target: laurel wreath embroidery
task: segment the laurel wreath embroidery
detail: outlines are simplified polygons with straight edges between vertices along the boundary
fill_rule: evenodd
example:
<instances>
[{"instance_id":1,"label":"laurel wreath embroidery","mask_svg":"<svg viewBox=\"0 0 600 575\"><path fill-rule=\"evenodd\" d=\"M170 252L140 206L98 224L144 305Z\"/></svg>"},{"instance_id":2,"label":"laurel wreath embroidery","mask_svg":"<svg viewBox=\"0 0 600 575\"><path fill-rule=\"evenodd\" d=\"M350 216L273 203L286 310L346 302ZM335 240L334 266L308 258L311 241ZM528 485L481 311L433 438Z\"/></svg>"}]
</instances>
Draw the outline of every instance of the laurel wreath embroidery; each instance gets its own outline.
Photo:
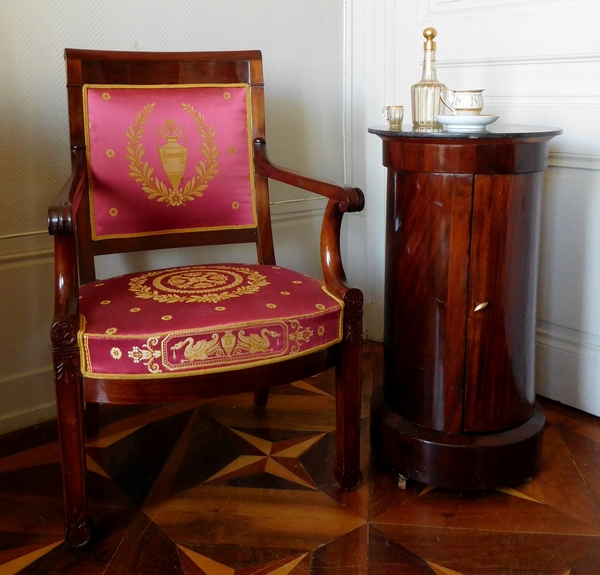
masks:
<instances>
[{"instance_id":1,"label":"laurel wreath embroidery","mask_svg":"<svg viewBox=\"0 0 600 575\"><path fill-rule=\"evenodd\" d=\"M216 158L220 155L214 139L215 133L212 127L206 124L203 116L189 104L181 103L185 112L191 116L195 123L202 140L201 150L203 157L195 167L197 175L192 177L182 189L169 189L157 176L153 177L154 168L143 160L145 152L141 139L148 116L154 111L155 103L149 103L137 114L134 124L128 127L126 134L129 143L126 149L126 157L130 162L130 176L138 183L142 184L142 190L147 193L149 199L156 199L160 202L165 202L171 206L185 205L186 201L192 201L197 197L203 197L203 192L208 186L208 182L218 174Z\"/></svg>"}]
</instances>

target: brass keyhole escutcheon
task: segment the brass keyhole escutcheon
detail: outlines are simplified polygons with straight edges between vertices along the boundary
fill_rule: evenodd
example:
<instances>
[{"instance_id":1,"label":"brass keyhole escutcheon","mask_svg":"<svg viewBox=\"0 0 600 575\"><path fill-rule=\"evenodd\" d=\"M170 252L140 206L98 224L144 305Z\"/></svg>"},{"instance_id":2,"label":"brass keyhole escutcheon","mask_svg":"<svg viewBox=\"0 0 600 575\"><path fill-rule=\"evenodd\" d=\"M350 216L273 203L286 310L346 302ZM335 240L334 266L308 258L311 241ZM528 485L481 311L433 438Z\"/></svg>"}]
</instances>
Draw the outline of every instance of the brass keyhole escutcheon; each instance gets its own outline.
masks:
<instances>
[{"instance_id":1,"label":"brass keyhole escutcheon","mask_svg":"<svg viewBox=\"0 0 600 575\"><path fill-rule=\"evenodd\" d=\"M477 304L474 310L476 312L484 310L487 306L488 306L489 302L482 302L478 304Z\"/></svg>"}]
</instances>

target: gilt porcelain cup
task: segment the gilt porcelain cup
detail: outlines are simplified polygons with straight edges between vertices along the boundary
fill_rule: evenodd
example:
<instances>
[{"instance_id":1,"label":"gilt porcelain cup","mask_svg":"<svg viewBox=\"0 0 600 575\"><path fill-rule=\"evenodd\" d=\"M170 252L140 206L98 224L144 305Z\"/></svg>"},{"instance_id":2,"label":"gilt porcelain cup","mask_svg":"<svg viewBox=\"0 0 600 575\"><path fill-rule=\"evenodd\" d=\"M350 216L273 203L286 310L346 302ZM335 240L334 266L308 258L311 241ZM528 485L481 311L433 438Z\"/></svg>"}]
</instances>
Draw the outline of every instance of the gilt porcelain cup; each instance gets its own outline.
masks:
<instances>
[{"instance_id":1,"label":"gilt porcelain cup","mask_svg":"<svg viewBox=\"0 0 600 575\"><path fill-rule=\"evenodd\" d=\"M446 88L441 91L440 97L443 104L452 111L453 115L458 116L470 116L479 115L483 108L484 104L482 93L484 89L454 90Z\"/></svg>"}]
</instances>

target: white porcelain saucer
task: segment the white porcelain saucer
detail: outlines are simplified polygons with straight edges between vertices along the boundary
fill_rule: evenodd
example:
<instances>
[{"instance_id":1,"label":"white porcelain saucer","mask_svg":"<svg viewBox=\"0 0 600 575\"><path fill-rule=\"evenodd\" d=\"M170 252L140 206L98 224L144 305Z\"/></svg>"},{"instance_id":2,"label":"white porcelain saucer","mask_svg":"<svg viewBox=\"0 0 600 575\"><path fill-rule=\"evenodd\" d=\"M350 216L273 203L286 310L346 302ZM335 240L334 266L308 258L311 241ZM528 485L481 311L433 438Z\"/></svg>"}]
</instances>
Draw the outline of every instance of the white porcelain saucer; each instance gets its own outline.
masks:
<instances>
[{"instance_id":1,"label":"white porcelain saucer","mask_svg":"<svg viewBox=\"0 0 600 575\"><path fill-rule=\"evenodd\" d=\"M472 116L436 115L435 120L444 126L448 132L477 132L485 130L485 126L494 122L500 117L496 115L481 114Z\"/></svg>"}]
</instances>

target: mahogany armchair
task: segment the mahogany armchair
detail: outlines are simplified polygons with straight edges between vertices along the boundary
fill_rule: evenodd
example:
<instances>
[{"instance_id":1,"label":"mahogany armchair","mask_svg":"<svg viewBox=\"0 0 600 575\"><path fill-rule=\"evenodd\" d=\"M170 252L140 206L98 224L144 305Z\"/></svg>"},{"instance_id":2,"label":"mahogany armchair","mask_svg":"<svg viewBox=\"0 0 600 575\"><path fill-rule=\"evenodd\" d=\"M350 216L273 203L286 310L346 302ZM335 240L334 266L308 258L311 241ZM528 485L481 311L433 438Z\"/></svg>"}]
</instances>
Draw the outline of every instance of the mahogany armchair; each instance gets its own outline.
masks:
<instances>
[{"instance_id":1,"label":"mahogany armchair","mask_svg":"<svg viewBox=\"0 0 600 575\"><path fill-rule=\"evenodd\" d=\"M86 495L85 431L97 433L99 403L144 404L193 400L254 391L257 404L266 405L269 387L288 383L336 367L336 480L348 490L360 484L359 451L362 309L363 293L346 282L340 254L340 230L343 213L363 210L364 196L359 189L313 179L271 164L266 153L262 59L261 52L154 53L66 50L66 57L73 174L48 210L49 231L55 242L55 310L51 330L66 513L66 541L76 548L90 541L92 526ZM328 198L321 231L322 281L276 265L270 218L268 178L289 184ZM256 244L257 264L230 263L188 266L135 273L97 281L94 257L99 255L161 248L248 243Z\"/></svg>"}]
</instances>

